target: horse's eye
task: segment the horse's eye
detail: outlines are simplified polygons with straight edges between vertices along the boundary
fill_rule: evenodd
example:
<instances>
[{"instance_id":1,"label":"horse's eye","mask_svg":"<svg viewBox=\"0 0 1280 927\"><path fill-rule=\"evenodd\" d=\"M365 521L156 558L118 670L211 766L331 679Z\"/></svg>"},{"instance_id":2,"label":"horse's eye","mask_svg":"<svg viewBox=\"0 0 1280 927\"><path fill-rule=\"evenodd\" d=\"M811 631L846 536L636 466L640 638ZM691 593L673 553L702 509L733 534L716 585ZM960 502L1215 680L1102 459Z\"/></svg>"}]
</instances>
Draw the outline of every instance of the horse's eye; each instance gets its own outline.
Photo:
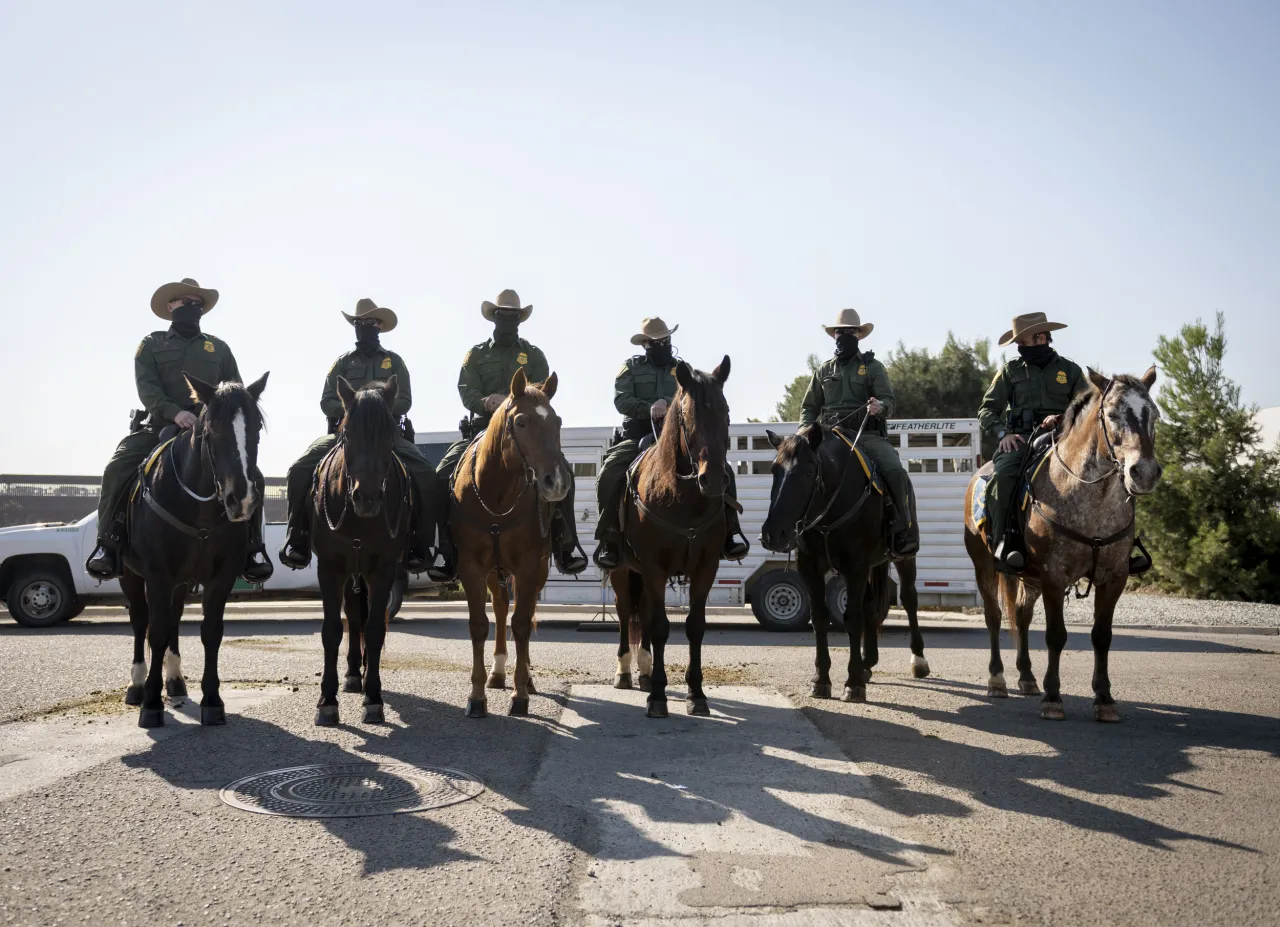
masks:
<instances>
[{"instance_id":1,"label":"horse's eye","mask_svg":"<svg viewBox=\"0 0 1280 927\"><path fill-rule=\"evenodd\" d=\"M520 428L524 428L527 424L527 420L525 414L521 414L516 416L515 421L516 426Z\"/></svg>"}]
</instances>

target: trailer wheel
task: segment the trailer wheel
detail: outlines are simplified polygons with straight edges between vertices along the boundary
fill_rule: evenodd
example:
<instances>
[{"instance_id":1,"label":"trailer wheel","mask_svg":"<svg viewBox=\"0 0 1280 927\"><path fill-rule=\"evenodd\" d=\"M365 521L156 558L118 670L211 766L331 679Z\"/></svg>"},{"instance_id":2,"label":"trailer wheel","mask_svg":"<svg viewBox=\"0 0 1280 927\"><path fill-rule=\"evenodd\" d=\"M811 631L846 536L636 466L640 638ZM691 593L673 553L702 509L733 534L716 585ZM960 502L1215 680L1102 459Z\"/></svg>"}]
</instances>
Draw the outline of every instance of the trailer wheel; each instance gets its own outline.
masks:
<instances>
[{"instance_id":1,"label":"trailer wheel","mask_svg":"<svg viewBox=\"0 0 1280 927\"><path fill-rule=\"evenodd\" d=\"M406 589L407 583L407 579L403 577L397 577L394 581L391 590L388 606L389 618L395 619L403 603L403 599Z\"/></svg>"},{"instance_id":2,"label":"trailer wheel","mask_svg":"<svg viewBox=\"0 0 1280 927\"><path fill-rule=\"evenodd\" d=\"M802 577L798 572L790 570L774 570L763 575L751 590L752 611L762 626L771 631L801 631L809 625L811 609L809 594Z\"/></svg>"},{"instance_id":3,"label":"trailer wheel","mask_svg":"<svg viewBox=\"0 0 1280 927\"><path fill-rule=\"evenodd\" d=\"M841 631L845 629L844 618L847 605L847 585L843 576L838 574L831 577L826 584L825 596L829 617L829 629Z\"/></svg>"},{"instance_id":4,"label":"trailer wheel","mask_svg":"<svg viewBox=\"0 0 1280 927\"><path fill-rule=\"evenodd\" d=\"M7 592L6 603L10 614L19 625L32 628L46 628L57 624L70 617L76 606L76 597L68 581L54 570L35 568L20 571Z\"/></svg>"}]
</instances>

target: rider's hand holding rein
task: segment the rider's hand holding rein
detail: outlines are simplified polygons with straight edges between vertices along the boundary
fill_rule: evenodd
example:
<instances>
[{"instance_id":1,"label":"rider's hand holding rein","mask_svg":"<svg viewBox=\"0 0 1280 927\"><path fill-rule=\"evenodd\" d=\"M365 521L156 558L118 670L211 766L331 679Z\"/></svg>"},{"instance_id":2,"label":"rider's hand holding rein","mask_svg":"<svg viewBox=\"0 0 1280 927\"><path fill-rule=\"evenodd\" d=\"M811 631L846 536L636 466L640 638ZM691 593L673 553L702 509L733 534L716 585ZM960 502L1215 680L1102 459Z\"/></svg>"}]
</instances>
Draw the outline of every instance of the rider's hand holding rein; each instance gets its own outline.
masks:
<instances>
[{"instance_id":1,"label":"rider's hand holding rein","mask_svg":"<svg viewBox=\"0 0 1280 927\"><path fill-rule=\"evenodd\" d=\"M659 399L651 405L650 412L651 416L660 417L664 415L668 407L667 399Z\"/></svg>"},{"instance_id":2,"label":"rider's hand holding rein","mask_svg":"<svg viewBox=\"0 0 1280 927\"><path fill-rule=\"evenodd\" d=\"M867 414L873 416L879 415L884 408L879 399L873 397L868 400L867 407Z\"/></svg>"},{"instance_id":3,"label":"rider's hand holding rein","mask_svg":"<svg viewBox=\"0 0 1280 927\"><path fill-rule=\"evenodd\" d=\"M180 427L187 430L194 428L198 421L197 417L192 413L183 409L174 416L174 423Z\"/></svg>"},{"instance_id":4,"label":"rider's hand holding rein","mask_svg":"<svg viewBox=\"0 0 1280 927\"><path fill-rule=\"evenodd\" d=\"M1056 429L1061 418L1061 415L1056 414L1052 414L1045 417L1042 423L1042 429L1047 431Z\"/></svg>"},{"instance_id":5,"label":"rider's hand holding rein","mask_svg":"<svg viewBox=\"0 0 1280 927\"><path fill-rule=\"evenodd\" d=\"M508 398L505 395L494 393L484 398L483 403L486 411L492 413Z\"/></svg>"}]
</instances>

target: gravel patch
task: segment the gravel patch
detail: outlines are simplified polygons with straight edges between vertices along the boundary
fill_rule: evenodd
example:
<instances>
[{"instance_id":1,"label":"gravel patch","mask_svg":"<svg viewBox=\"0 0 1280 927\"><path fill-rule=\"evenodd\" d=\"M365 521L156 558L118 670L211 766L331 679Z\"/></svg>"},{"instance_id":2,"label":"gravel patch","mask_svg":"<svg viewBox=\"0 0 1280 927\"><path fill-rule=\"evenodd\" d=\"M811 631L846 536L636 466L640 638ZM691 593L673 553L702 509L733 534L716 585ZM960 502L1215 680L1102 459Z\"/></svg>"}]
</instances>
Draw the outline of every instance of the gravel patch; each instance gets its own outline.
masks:
<instances>
[{"instance_id":1,"label":"gravel patch","mask_svg":"<svg viewBox=\"0 0 1280 927\"><path fill-rule=\"evenodd\" d=\"M1155 626L1181 626L1280 627L1280 605L1241 602L1201 600L1128 592L1120 598L1115 611L1114 624L1118 626L1150 625ZM1066 619L1068 623L1092 624L1094 604L1092 594L1088 599L1076 600L1073 595L1066 600ZM1043 605L1038 603L1035 623L1043 623Z\"/></svg>"}]
</instances>

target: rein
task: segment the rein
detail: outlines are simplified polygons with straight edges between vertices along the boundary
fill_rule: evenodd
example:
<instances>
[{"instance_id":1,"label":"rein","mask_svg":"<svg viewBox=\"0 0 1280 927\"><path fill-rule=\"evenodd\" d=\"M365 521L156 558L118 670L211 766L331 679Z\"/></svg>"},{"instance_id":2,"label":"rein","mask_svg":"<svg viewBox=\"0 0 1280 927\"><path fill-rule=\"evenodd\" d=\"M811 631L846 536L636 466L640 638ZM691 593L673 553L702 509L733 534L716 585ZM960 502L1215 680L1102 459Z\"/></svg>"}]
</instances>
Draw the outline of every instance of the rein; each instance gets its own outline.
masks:
<instances>
[{"instance_id":1,"label":"rein","mask_svg":"<svg viewBox=\"0 0 1280 927\"><path fill-rule=\"evenodd\" d=\"M822 524L841 494L855 457L855 448L862 431L861 426L849 449L840 476L826 504L816 517L806 521L805 517L812 507L820 491L826 491L822 479L821 462L819 458L817 477L803 515L796 523L796 535L798 544L805 532L816 531L822 538L828 564L832 563L829 545L830 534L846 524L857 515L870 497L872 490L872 481L868 479L864 490L855 502L835 520L828 524Z\"/></svg>"},{"instance_id":2,"label":"rein","mask_svg":"<svg viewBox=\"0 0 1280 927\"><path fill-rule=\"evenodd\" d=\"M140 481L141 496L151 510L166 523L183 534L202 543L230 524L224 508L219 511L220 522L211 528L203 528L190 525L173 515L155 498L152 484L157 477L147 478L145 461ZM173 450L176 439L170 439L166 452L169 468L179 486L191 498L203 505L215 499L221 500L224 494L217 484L212 455L205 436L202 431L197 437L200 443L201 476L207 464L215 486L214 492L206 496L195 493L183 483Z\"/></svg>"},{"instance_id":3,"label":"rein","mask_svg":"<svg viewBox=\"0 0 1280 927\"><path fill-rule=\"evenodd\" d=\"M346 481L343 493L343 505L336 522L332 518L328 506L328 476L339 450L343 451L342 470L349 474L346 467L346 437L343 433L317 467L313 487L315 504L333 535L348 542L356 553L358 559L362 544L361 538L352 538L341 533L340 528L353 505L352 498L353 487L350 480ZM400 534L401 524L411 505L411 482L404 473L404 489L399 510L393 525L390 514L390 507L384 497L382 510L385 524L389 537L394 541ZM397 460L393 450L381 487L385 497L386 486Z\"/></svg>"}]
</instances>

